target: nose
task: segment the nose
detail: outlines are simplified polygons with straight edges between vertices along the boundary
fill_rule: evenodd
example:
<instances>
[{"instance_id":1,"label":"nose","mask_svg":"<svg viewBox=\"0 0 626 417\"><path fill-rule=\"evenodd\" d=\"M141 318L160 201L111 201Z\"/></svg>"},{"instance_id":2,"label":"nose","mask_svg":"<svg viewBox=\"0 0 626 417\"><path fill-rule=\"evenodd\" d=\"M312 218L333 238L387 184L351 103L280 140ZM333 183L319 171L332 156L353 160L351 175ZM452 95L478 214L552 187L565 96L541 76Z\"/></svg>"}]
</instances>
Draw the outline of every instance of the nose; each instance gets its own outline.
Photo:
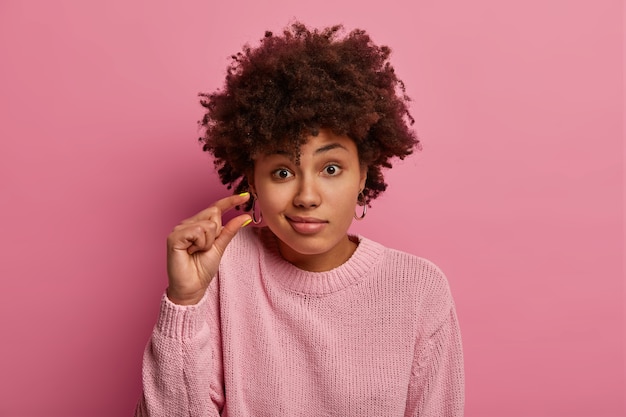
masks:
<instances>
[{"instance_id":1,"label":"nose","mask_svg":"<svg viewBox=\"0 0 626 417\"><path fill-rule=\"evenodd\" d=\"M300 208L314 208L319 206L321 202L321 197L316 180L308 175L300 179L296 193L293 200L294 205Z\"/></svg>"}]
</instances>

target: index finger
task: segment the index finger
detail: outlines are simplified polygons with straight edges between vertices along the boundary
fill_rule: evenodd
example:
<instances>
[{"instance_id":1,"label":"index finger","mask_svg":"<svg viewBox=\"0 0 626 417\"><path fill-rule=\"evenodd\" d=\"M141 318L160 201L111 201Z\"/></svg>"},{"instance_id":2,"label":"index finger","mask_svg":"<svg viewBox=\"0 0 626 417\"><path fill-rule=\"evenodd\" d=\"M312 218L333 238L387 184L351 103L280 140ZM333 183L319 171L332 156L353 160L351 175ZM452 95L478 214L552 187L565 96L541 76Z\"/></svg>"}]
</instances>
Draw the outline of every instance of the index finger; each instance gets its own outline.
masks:
<instances>
[{"instance_id":1,"label":"index finger","mask_svg":"<svg viewBox=\"0 0 626 417\"><path fill-rule=\"evenodd\" d=\"M205 220L211 218L216 208L218 211L220 216L224 213L233 208L246 202L250 197L250 192L243 193L229 196L216 201L213 205L203 210L190 218L189 220Z\"/></svg>"}]
</instances>

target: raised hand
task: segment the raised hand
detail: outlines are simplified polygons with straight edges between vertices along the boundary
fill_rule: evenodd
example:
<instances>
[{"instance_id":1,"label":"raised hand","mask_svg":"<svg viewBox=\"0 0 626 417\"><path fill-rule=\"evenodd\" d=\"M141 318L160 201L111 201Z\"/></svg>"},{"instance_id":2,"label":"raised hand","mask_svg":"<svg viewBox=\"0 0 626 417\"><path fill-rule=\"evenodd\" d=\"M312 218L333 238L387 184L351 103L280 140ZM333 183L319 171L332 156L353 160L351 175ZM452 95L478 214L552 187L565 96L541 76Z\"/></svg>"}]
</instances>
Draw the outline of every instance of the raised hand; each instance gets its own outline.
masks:
<instances>
[{"instance_id":1,"label":"raised hand","mask_svg":"<svg viewBox=\"0 0 626 417\"><path fill-rule=\"evenodd\" d=\"M203 296L209 284L217 272L221 258L227 246L238 231L252 220L249 214L243 214L233 218L226 225L222 226L222 215L227 211L246 202L250 197L249 192L238 195L233 195L217 201L210 207L183 221L173 229L167 239L167 266L169 286L167 290L167 296L174 303L184 305L196 304Z\"/></svg>"}]
</instances>

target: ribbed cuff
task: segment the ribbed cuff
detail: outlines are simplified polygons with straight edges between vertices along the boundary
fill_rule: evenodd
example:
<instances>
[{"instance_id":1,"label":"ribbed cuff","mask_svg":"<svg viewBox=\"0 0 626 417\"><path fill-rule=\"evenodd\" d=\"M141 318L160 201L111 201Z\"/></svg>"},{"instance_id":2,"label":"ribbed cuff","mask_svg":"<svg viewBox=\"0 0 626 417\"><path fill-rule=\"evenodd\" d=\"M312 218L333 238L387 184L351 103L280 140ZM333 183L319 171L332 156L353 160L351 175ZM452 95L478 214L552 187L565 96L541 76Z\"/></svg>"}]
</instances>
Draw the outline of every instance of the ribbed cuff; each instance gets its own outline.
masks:
<instances>
[{"instance_id":1,"label":"ribbed cuff","mask_svg":"<svg viewBox=\"0 0 626 417\"><path fill-rule=\"evenodd\" d=\"M156 325L157 330L166 337L183 340L191 339L206 323L208 311L207 300L207 291L201 300L195 305L179 305L175 304L168 299L166 293L162 296L159 316Z\"/></svg>"}]
</instances>

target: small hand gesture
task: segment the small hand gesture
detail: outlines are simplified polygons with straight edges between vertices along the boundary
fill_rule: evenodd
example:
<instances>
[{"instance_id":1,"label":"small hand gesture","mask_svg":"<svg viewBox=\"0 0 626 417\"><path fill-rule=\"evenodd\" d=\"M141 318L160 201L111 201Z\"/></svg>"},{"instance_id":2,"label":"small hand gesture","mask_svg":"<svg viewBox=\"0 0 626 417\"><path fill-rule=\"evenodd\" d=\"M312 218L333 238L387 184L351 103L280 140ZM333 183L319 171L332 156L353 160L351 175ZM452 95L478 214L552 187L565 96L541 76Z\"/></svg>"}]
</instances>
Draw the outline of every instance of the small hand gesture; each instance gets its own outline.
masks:
<instances>
[{"instance_id":1,"label":"small hand gesture","mask_svg":"<svg viewBox=\"0 0 626 417\"><path fill-rule=\"evenodd\" d=\"M227 211L246 202L250 197L249 192L238 195L233 195L217 201L210 207L183 221L173 229L167 239L167 268L169 284L167 291L168 298L176 304L187 305L195 304L201 300L209 284L217 272L221 258L227 246L238 231L251 222L250 214L243 214L233 218L226 225L222 226L222 215Z\"/></svg>"}]
</instances>

